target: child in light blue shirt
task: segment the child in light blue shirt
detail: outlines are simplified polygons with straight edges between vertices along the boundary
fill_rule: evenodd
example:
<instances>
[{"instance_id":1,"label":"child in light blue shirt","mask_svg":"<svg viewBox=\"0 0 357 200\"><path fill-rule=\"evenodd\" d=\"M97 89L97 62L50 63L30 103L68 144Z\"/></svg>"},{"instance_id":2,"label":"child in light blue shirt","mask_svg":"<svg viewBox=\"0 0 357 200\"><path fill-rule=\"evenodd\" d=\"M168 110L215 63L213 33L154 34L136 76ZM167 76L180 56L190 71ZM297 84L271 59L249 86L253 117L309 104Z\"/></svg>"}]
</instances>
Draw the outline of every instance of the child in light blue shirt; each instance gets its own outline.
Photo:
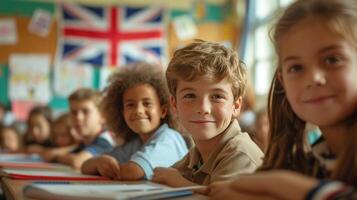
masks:
<instances>
[{"instance_id":1,"label":"child in light blue shirt","mask_svg":"<svg viewBox=\"0 0 357 200\"><path fill-rule=\"evenodd\" d=\"M169 117L168 92L163 72L159 70L159 67L142 63L138 63L121 70L112 76L110 84L106 90L102 102L103 114L106 120L108 128L115 133L119 134L127 141L121 146L116 147L111 153L90 159L83 164L82 169L82 173L89 174L98 174L113 179L128 180L151 179L154 167L169 167L184 156L187 152L187 146L182 136L168 125Z\"/></svg>"}]
</instances>

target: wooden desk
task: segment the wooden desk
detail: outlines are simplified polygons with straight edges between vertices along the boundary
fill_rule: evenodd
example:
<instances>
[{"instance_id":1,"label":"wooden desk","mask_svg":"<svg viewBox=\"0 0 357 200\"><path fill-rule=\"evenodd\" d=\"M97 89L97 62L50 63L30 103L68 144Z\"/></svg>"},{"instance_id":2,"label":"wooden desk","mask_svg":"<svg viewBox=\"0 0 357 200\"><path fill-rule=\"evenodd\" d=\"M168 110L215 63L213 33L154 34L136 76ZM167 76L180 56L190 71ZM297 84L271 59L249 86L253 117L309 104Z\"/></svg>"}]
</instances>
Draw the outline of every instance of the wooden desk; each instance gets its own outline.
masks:
<instances>
[{"instance_id":1,"label":"wooden desk","mask_svg":"<svg viewBox=\"0 0 357 200\"><path fill-rule=\"evenodd\" d=\"M22 191L24 187L34 181L35 180L19 180L11 179L3 177L1 180L2 184L1 183L2 187L4 193L7 200L32 200L34 199L24 197L23 193ZM205 200L208 198L207 197L202 195L194 194L194 195L176 198L171 198L169 199L176 200ZM114 182L112 181L99 181L104 183L107 182Z\"/></svg>"}]
</instances>

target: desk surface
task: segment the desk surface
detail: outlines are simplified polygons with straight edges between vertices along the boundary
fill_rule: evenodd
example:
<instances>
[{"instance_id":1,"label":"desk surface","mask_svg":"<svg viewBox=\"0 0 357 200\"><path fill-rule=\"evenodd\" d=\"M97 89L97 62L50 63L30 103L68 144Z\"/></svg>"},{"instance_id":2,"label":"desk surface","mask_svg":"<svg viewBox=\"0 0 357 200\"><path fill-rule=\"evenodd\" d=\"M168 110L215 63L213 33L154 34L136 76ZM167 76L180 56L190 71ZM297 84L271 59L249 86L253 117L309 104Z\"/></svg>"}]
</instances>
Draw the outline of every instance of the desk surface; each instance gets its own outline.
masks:
<instances>
[{"instance_id":1,"label":"desk surface","mask_svg":"<svg viewBox=\"0 0 357 200\"><path fill-rule=\"evenodd\" d=\"M7 200L32 200L34 199L24 197L23 193L22 191L25 186L34 181L32 180L19 180L11 179L3 177L1 180L2 184L1 185L4 193ZM172 198L170 199L177 200L205 200L208 198L207 197L202 195L194 194L194 195L177 198ZM104 183L109 181L107 181L99 181ZM114 182L112 181L110 181L110 182Z\"/></svg>"}]
</instances>

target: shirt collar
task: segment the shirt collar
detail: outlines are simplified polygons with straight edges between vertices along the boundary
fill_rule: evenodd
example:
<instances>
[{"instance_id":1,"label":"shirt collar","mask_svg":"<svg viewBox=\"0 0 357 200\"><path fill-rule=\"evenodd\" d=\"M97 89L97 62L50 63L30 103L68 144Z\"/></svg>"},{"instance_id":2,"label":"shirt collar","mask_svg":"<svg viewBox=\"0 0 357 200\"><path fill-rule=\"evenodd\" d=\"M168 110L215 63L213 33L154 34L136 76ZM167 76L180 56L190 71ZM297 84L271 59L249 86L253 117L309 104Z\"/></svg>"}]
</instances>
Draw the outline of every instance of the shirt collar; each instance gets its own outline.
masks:
<instances>
[{"instance_id":1,"label":"shirt collar","mask_svg":"<svg viewBox=\"0 0 357 200\"><path fill-rule=\"evenodd\" d=\"M200 154L200 153L196 147L191 150L191 154L190 159L188 164L188 168L196 170L199 170L208 174L214 169L211 168L215 167L214 164L217 159L218 155L227 143L230 140L240 133L241 129L237 120L233 120L230 124L226 129L225 131L220 134L224 134L223 135L216 148L211 154L206 162L201 166L196 166L201 162L202 164L202 158Z\"/></svg>"}]
</instances>

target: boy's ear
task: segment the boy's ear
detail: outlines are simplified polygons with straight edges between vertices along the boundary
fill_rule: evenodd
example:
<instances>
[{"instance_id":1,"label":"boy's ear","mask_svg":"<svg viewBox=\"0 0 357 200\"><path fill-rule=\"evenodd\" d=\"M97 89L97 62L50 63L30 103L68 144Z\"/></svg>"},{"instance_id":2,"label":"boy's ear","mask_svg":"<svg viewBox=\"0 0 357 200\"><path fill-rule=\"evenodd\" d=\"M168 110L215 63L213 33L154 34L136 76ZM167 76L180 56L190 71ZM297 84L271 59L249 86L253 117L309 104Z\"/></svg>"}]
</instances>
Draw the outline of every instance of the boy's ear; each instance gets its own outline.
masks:
<instances>
[{"instance_id":1,"label":"boy's ear","mask_svg":"<svg viewBox=\"0 0 357 200\"><path fill-rule=\"evenodd\" d=\"M161 119L163 119L167 116L169 108L169 105L165 104L166 105L162 105L161 108Z\"/></svg>"},{"instance_id":2,"label":"boy's ear","mask_svg":"<svg viewBox=\"0 0 357 200\"><path fill-rule=\"evenodd\" d=\"M233 116L234 118L238 118L239 115L241 110L243 99L242 101L242 96L241 96L239 97L238 98L238 99L234 101L233 106Z\"/></svg>"},{"instance_id":3,"label":"boy's ear","mask_svg":"<svg viewBox=\"0 0 357 200\"><path fill-rule=\"evenodd\" d=\"M177 115L175 114L177 114L177 103L175 97L172 95L171 94L169 99L170 101L170 105L172 109L173 114Z\"/></svg>"}]
</instances>

